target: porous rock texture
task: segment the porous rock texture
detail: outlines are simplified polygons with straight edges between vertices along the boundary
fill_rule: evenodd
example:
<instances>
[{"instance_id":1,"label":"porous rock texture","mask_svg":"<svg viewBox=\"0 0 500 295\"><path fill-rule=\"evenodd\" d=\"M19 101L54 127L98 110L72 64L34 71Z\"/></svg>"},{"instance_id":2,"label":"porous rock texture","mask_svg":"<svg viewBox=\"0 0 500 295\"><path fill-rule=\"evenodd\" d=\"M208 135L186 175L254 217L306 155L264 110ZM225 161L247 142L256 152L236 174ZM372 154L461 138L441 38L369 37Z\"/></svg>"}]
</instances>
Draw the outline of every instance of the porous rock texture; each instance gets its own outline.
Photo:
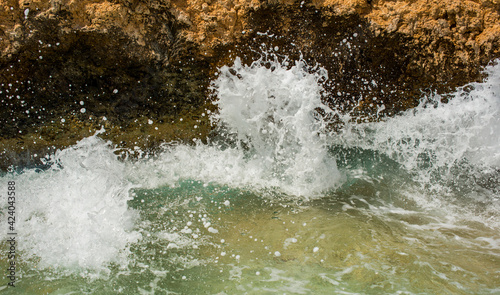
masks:
<instances>
[{"instance_id":1,"label":"porous rock texture","mask_svg":"<svg viewBox=\"0 0 500 295\"><path fill-rule=\"evenodd\" d=\"M394 115L417 104L423 93L432 91L445 92L469 82L482 79L481 68L500 56L500 0L267 0L0 0L0 166L37 164L37 159L51 150L70 145L104 126L107 132L102 136L123 147L156 148L160 142L206 139L211 130L206 110L216 111L210 101L210 82L221 65L230 65L238 55L247 65L267 52L320 65L328 71L329 79L324 81L325 101L334 107L352 112L361 120L375 119L383 115Z\"/></svg>"}]
</instances>

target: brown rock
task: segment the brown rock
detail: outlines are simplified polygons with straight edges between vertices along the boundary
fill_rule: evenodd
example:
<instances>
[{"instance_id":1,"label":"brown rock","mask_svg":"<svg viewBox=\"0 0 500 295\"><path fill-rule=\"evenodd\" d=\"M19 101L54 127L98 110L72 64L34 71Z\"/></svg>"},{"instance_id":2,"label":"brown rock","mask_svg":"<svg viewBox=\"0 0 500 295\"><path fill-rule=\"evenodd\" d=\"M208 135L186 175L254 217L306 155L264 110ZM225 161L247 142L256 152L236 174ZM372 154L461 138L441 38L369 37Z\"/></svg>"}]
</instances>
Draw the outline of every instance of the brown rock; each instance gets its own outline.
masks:
<instances>
[{"instance_id":1,"label":"brown rock","mask_svg":"<svg viewBox=\"0 0 500 295\"><path fill-rule=\"evenodd\" d=\"M324 98L331 104L350 110L360 102L354 111L363 119L376 119L377 108L384 104L384 114L392 115L416 105L423 91L447 91L471 81L481 79L480 68L500 56L500 0L415 0L306 0L302 1L284 0L153 0L149 1L111 0L0 0L0 93L2 105L0 112L0 162L11 164L22 151L25 163L34 151L70 145L105 124L108 138L125 146L141 145L152 148L161 141L178 140L190 141L194 137L205 138L210 130L209 122L201 114L211 106L207 100L209 84L218 66L231 63L237 55L247 62L254 60L260 50L278 47L280 53L296 59L301 56L311 64L319 63L328 70L330 77L324 86L328 93ZM149 127L149 119L156 123Z\"/></svg>"}]
</instances>

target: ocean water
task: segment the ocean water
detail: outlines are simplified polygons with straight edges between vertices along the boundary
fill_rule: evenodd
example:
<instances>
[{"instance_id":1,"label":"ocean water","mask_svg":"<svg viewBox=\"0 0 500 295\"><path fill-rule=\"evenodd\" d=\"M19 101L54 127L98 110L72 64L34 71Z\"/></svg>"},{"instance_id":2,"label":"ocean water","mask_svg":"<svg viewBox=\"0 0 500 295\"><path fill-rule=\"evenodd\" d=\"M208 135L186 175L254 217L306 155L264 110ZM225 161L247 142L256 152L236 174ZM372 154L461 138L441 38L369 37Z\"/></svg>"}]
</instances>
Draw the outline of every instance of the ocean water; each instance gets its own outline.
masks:
<instances>
[{"instance_id":1,"label":"ocean water","mask_svg":"<svg viewBox=\"0 0 500 295\"><path fill-rule=\"evenodd\" d=\"M135 159L121 159L116 148L99 137L100 132L48 157L44 168L17 168L0 177L2 187L2 249L7 254L12 231L8 229L7 182L15 182L16 287L9 287L8 267L12 260L2 254L0 264L5 271L0 292L7 294L497 294L500 290L500 65L492 65L486 69L488 77L483 83L473 83L447 95L448 103L442 103L439 95L422 97L420 106L396 116L366 123L355 123L351 116L323 104L321 82L328 79L328 73L320 67L269 55L251 65L243 65L238 58L234 64L222 67L212 85L217 113L204 113L212 119L216 133L207 144L197 140L194 145L168 144L159 153ZM328 117L340 117L344 126L338 131L328 127Z\"/></svg>"}]
</instances>

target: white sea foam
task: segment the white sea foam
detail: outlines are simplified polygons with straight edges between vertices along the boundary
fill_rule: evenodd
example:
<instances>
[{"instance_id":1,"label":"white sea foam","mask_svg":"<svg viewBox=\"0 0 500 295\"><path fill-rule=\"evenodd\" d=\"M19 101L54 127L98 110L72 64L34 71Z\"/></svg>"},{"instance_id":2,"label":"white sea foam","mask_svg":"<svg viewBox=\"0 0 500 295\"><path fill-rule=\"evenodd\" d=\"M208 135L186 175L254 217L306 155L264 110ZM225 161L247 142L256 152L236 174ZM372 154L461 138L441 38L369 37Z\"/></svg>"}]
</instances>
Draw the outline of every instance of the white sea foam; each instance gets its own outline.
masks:
<instances>
[{"instance_id":1,"label":"white sea foam","mask_svg":"<svg viewBox=\"0 0 500 295\"><path fill-rule=\"evenodd\" d=\"M39 258L38 268L63 268L77 271L88 269L97 271L106 270L109 262L124 264L128 253L128 245L139 240L140 234L133 230L137 214L126 206L130 198L129 191L131 185L125 178L125 165L118 160L109 144L94 135L81 141L74 146L58 152L50 159L51 167L45 171L26 170L21 174L4 176L16 182L17 189L16 210L16 230L19 239L18 248L23 254L19 257L28 258Z\"/></svg>"},{"instance_id":2,"label":"white sea foam","mask_svg":"<svg viewBox=\"0 0 500 295\"><path fill-rule=\"evenodd\" d=\"M166 184L174 185L180 179L197 179L206 183L213 182L242 188L263 189L277 189L287 194L305 198L322 195L325 190L335 188L343 181L332 155L326 153L327 144L361 148L380 152L387 155L401 165L412 177L411 182L421 185L424 190L416 189L410 185L391 189L395 191L402 190L404 195L413 197L424 210L445 207L444 212L463 214L466 210L472 220L487 220L490 225L498 224L498 218L493 217L498 211L498 176L500 149L499 123L500 65L487 68L489 78L481 83L473 83L451 94L449 103L440 103L441 96L426 97L418 107L395 117L372 123L355 124L345 115L345 128L339 133L329 134L317 112L318 107L327 113L332 111L321 103L321 88L317 82L327 77L322 69L312 70L299 61L292 67L276 60L260 61L246 67L237 59L232 67L221 67L218 79L214 82L219 112L214 118L225 133L224 140L234 139L235 144L223 147L217 143L205 145L170 147L153 162L149 162L139 169L147 173L145 184L150 187ZM487 203L486 209L479 209L482 213L475 216L476 209ZM428 189L438 191L440 195L430 194ZM344 171L351 176L357 170ZM464 198L463 202L454 202L458 198ZM469 208L463 206L470 201ZM455 208L448 207L451 202ZM459 193L450 194L454 190Z\"/></svg>"},{"instance_id":3,"label":"white sea foam","mask_svg":"<svg viewBox=\"0 0 500 295\"><path fill-rule=\"evenodd\" d=\"M325 122L318 112L331 113L331 109L322 103L321 98L322 87L317 83L328 78L326 71L319 67L309 67L302 61L297 61L293 66L289 66L289 60L279 61L277 57L273 56L253 62L250 66L242 65L240 59L236 59L232 67L223 66L220 70L218 79L213 83L217 96L216 104L220 110L214 117L219 124L238 139L239 150L244 146L250 150L252 166L261 166L261 179L273 179L282 190L289 194L309 196L337 186L341 180L340 174L337 169L335 160L327 155L326 133Z\"/></svg>"},{"instance_id":4,"label":"white sea foam","mask_svg":"<svg viewBox=\"0 0 500 295\"><path fill-rule=\"evenodd\" d=\"M319 79L326 78L326 72L319 68L307 67L302 61L290 66L276 60L260 61L245 67L237 59L234 66L221 68L219 78L214 83L220 111L215 118L230 136L237 138L236 144L225 148L219 143L192 146L178 145L167 148L157 158L135 162L119 161L111 147L96 135L80 141L77 145L58 152L52 157L50 169L40 172L31 169L13 178L20 184L20 194L28 197L19 201L19 231L23 233L20 249L26 253L26 257L39 257L39 267L89 268L94 269L105 268L109 262L124 262L128 252L128 245L137 241L141 236L133 229L137 217L135 212L126 206L131 197L129 191L135 183L144 187L155 188L165 184L175 185L180 180L193 179L239 187L265 190L270 189L305 198L320 196L322 191L338 186L341 178L334 159L328 156L323 119L316 113L318 108L326 112L330 110L321 103ZM209 227L209 231L215 233L217 229Z\"/></svg>"}]
</instances>

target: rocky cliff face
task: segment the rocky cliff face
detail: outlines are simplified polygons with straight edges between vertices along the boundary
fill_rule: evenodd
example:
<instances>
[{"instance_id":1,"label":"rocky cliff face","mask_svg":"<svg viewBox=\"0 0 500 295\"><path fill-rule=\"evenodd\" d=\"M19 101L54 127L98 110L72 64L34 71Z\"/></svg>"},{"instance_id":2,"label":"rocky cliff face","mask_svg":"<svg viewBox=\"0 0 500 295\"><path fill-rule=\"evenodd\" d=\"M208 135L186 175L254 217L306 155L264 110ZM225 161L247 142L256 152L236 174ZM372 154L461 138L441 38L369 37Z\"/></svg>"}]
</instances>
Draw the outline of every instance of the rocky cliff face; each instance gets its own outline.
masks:
<instances>
[{"instance_id":1,"label":"rocky cliff face","mask_svg":"<svg viewBox=\"0 0 500 295\"><path fill-rule=\"evenodd\" d=\"M237 56L250 63L263 51L273 51L296 59L301 56L312 64L319 63L329 71L330 79L324 85L329 94L325 98L331 104L354 110L361 119L371 119L383 103L384 114L391 115L416 105L423 91L444 91L481 78L480 68L500 55L500 0L440 0L395 1L381 0L277 0L273 1L243 0L113 0L0 0L0 93L2 107L0 111L0 161L3 165L13 163L26 164L52 149L72 144L105 125L106 137L123 146L155 147L161 141L203 139L211 130L204 110L212 107L207 99L209 84L219 66L230 63Z\"/></svg>"}]
</instances>

